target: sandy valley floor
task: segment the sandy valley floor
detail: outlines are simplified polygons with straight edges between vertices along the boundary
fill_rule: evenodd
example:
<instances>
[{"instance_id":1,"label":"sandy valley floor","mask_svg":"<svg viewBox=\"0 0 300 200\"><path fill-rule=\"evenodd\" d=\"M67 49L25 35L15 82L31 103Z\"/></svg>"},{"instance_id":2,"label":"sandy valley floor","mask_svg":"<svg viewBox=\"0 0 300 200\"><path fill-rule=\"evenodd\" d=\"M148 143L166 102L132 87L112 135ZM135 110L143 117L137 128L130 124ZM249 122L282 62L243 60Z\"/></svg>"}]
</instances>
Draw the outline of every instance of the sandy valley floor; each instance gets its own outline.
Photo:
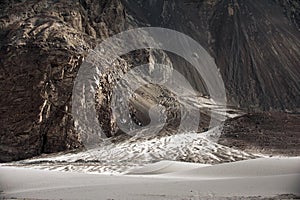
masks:
<instances>
[{"instance_id":1,"label":"sandy valley floor","mask_svg":"<svg viewBox=\"0 0 300 200\"><path fill-rule=\"evenodd\" d=\"M300 195L300 157L294 157L290 158L264 158L213 165L194 164L188 163L169 161L163 161L145 166L141 168L133 168L129 173L122 175L114 175L92 174L73 172L64 172L3 166L0 169L0 182L1 194L3 198L53 199L131 199L198 199L262 199L277 196L278 199L290 199Z\"/></svg>"}]
</instances>

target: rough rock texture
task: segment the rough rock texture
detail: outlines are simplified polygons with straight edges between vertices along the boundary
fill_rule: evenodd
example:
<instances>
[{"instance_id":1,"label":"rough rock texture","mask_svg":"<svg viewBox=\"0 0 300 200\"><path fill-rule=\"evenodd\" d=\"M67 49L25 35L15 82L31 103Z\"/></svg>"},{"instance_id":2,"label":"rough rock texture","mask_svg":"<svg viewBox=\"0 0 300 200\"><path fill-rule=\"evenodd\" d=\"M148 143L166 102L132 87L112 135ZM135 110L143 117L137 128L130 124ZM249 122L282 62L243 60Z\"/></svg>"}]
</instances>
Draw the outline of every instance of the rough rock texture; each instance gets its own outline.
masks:
<instances>
[{"instance_id":1,"label":"rough rock texture","mask_svg":"<svg viewBox=\"0 0 300 200\"><path fill-rule=\"evenodd\" d=\"M80 147L80 139L75 129L70 112L73 82L79 67L86 55L97 43L110 36L133 27L144 26L158 26L170 28L183 32L195 39L214 57L224 79L230 103L235 106L251 110L298 110L300 106L300 67L299 1L287 0L264 1L258 0L203 0L199 1L189 0L157 1L117 0L75 0L71 1L63 0L26 0L11 1L0 1L0 162L26 158L43 153L55 152ZM111 74L122 70L124 74L129 67L148 62L151 55L156 55L167 63L172 63L175 69L182 72L186 70L192 85L202 93L206 94L205 85L200 77L185 60L168 53L146 50L140 50L124 56L101 77L96 100L100 123L108 136L115 135L118 129L109 109L112 86ZM143 112L136 116L136 122L142 123L145 117ZM156 102L161 101L155 93ZM179 120L175 116L174 121Z\"/></svg>"},{"instance_id":2,"label":"rough rock texture","mask_svg":"<svg viewBox=\"0 0 300 200\"><path fill-rule=\"evenodd\" d=\"M0 152L0 161L7 161L25 158L40 154L60 151L75 148L80 146L70 112L73 82L83 58L89 49L95 47L95 38L106 37L110 34L114 34L116 29L123 26L122 7L118 1L112 1L108 4L94 2L87 4L81 4L77 2L66 1L62 2L54 1L28 1L20 2L1 4L1 41L0 96L1 113L0 118L0 135L1 139Z\"/></svg>"},{"instance_id":3,"label":"rough rock texture","mask_svg":"<svg viewBox=\"0 0 300 200\"><path fill-rule=\"evenodd\" d=\"M289 0L277 0L284 9L284 11L286 15L289 19L292 22L297 25L298 29L300 29L300 3L299 1Z\"/></svg>"},{"instance_id":4,"label":"rough rock texture","mask_svg":"<svg viewBox=\"0 0 300 200\"><path fill-rule=\"evenodd\" d=\"M223 129L223 133L220 139L219 138L219 143L228 146L243 150L268 154L275 155L296 156L300 156L300 123L299 125L300 118L299 114L271 112L264 113L247 114L236 118L230 119L226 121Z\"/></svg>"},{"instance_id":5,"label":"rough rock texture","mask_svg":"<svg viewBox=\"0 0 300 200\"><path fill-rule=\"evenodd\" d=\"M215 59L217 65L220 69L226 86L228 97L231 103L246 109L255 110L294 110L300 107L300 84L299 80L300 74L299 68L300 58L300 32L297 26L299 22L299 2L295 1L225 0L221 1L215 0L209 0L195 1L191 0L183 1L150 1L146 3L141 1L130 0L124 1L134 17L148 23L153 26L160 26L174 29L187 34L197 41L208 50ZM173 58L173 65L178 68L189 67L186 63L179 59ZM197 77L191 77L197 88L201 91L201 80Z\"/></svg>"}]
</instances>

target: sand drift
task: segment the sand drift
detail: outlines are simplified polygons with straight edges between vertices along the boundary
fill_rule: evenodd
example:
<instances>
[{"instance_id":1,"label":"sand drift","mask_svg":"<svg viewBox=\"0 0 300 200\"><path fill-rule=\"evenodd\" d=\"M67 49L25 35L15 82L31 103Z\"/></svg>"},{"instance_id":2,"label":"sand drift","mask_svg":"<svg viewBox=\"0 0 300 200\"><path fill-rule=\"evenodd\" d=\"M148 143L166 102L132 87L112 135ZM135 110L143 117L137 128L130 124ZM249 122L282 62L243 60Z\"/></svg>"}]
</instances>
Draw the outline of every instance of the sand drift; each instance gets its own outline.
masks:
<instances>
[{"instance_id":1,"label":"sand drift","mask_svg":"<svg viewBox=\"0 0 300 200\"><path fill-rule=\"evenodd\" d=\"M291 158L264 158L213 165L194 164L181 162L168 161L164 161L153 164L147 165L141 168L133 169L128 173L124 175L113 175L89 174L69 172L59 172L11 167L1 167L0 170L2 196L6 198L60 199L203 199L224 198L229 197L246 198L255 197L260 198L267 197L271 197L284 194L296 195L300 195L300 157L293 157Z\"/></svg>"}]
</instances>

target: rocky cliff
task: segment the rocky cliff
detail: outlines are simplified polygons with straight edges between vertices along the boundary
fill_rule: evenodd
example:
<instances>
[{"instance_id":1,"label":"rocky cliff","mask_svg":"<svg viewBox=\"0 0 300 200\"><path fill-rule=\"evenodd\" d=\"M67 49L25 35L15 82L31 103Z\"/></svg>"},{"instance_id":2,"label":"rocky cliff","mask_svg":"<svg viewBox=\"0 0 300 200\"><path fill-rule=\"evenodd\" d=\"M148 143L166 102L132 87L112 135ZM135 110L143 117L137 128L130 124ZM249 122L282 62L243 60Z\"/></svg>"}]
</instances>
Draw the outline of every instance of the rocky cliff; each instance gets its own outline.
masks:
<instances>
[{"instance_id":1,"label":"rocky cliff","mask_svg":"<svg viewBox=\"0 0 300 200\"><path fill-rule=\"evenodd\" d=\"M70 1L60 0L29 0L7 1L0 3L0 136L0 162L26 158L43 153L55 152L80 147L80 139L74 128L71 112L71 98L74 79L84 58L95 45L104 39L117 33L134 27L147 26L156 26L170 28L185 33L197 41L213 56L225 82L229 104L247 110L287 110L298 111L300 104L300 52L299 1L223 0L224 1L213 0L156 1L116 0L76 0ZM101 78L98 94L97 110L99 114L100 123L108 136L114 135L118 130L113 121L109 107L112 87L109 76L120 69L125 73L127 68L148 62L151 55L157 55L167 63L171 63L178 70L186 70L192 85L198 90L205 94L205 86L199 75L195 74L187 62L167 52L158 52L147 50L141 50L125 56ZM136 120L140 122L146 117L141 113ZM154 99L160 98L154 93ZM161 92L161 87L155 89Z\"/></svg>"},{"instance_id":2,"label":"rocky cliff","mask_svg":"<svg viewBox=\"0 0 300 200\"><path fill-rule=\"evenodd\" d=\"M20 159L43 153L54 152L79 147L78 136L75 132L70 110L73 82L82 60L87 54L88 50L95 46L97 38L103 38L116 33L124 29L124 10L119 1L89 3L69 1L30 1L8 2L1 4L1 51L0 55L1 65L1 98L0 102L1 106L1 132L0 161L7 161L14 159Z\"/></svg>"}]
</instances>

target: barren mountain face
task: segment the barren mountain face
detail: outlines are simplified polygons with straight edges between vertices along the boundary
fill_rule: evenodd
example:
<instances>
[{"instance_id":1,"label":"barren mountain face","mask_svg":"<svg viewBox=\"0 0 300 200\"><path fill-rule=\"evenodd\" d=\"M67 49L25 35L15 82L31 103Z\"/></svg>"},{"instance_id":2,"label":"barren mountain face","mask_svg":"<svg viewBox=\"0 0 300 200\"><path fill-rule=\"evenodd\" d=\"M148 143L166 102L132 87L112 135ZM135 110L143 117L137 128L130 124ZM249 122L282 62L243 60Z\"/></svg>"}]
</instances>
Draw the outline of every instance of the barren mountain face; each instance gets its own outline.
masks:
<instances>
[{"instance_id":1,"label":"barren mountain face","mask_svg":"<svg viewBox=\"0 0 300 200\"><path fill-rule=\"evenodd\" d=\"M299 107L299 85L300 42L299 23L299 2L295 1L259 1L261 0L247 1L240 0L224 1L151 1L147 4L142 1L125 1L127 6L134 15L152 26L160 26L174 29L180 31L189 35L196 40L208 50L215 59L217 65L220 69L224 79L229 99L234 105L249 109L266 110L293 110ZM174 65L181 66L185 64L175 59ZM196 78L195 84L200 88L199 78Z\"/></svg>"},{"instance_id":2,"label":"barren mountain face","mask_svg":"<svg viewBox=\"0 0 300 200\"><path fill-rule=\"evenodd\" d=\"M81 64L86 56L98 43L115 34L135 27L152 26L170 28L181 32L191 37L204 47L214 59L225 83L228 102L232 107L247 111L299 111L300 103L300 3L296 0L199 0L148 1L130 0L72 0L43 0L7 1L0 2L0 149L0 161L3 162L27 158L44 153L56 152L81 147L80 139L75 129L71 113L71 99L74 80ZM123 56L100 77L99 85L96 95L96 107L99 121L105 133L109 137L122 134L115 123L110 107L113 84L118 79L114 74L126 73L132 67L147 63L153 58L171 66L186 75L192 86L204 96L208 95L201 76L195 72L188 62L171 53L157 50L144 49L135 51ZM152 87L152 89L141 89L144 98L142 109L139 100L132 103L131 107L136 123L146 124L148 119L143 110L150 108L156 102L165 101L160 94L165 89L161 87ZM199 130L206 130L209 117L206 112L201 111L205 122L199 125ZM174 116L169 112L169 122L177 122L180 115ZM176 105L176 102L163 102L167 105ZM169 91L164 94L172 95Z\"/></svg>"}]
</instances>

